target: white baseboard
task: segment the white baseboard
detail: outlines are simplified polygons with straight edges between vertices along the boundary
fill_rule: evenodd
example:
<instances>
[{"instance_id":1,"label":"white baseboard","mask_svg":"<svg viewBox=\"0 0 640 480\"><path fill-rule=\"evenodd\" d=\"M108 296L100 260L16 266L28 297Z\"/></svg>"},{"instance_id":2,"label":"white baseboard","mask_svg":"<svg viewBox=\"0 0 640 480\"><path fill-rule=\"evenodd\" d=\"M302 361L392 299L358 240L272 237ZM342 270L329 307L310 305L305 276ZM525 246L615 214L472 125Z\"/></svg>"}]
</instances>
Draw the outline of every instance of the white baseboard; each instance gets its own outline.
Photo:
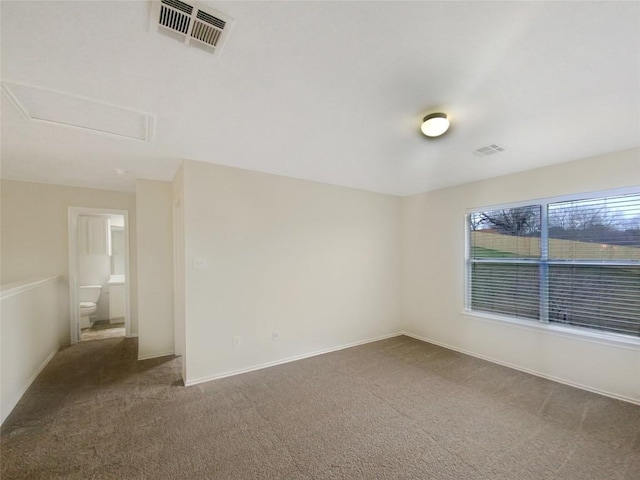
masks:
<instances>
[{"instance_id":1,"label":"white baseboard","mask_svg":"<svg viewBox=\"0 0 640 480\"><path fill-rule=\"evenodd\" d=\"M407 332L403 332L403 335L428 343L436 345L474 357L497 364L533 375L587 391L630 403L640 405L640 400L605 391L557 377L506 362L501 361L490 357L474 353L448 344Z\"/></svg>"},{"instance_id":2,"label":"white baseboard","mask_svg":"<svg viewBox=\"0 0 640 480\"><path fill-rule=\"evenodd\" d=\"M6 412L4 410L2 413L2 417L0 420L0 425L2 425L7 417L8 417L22 397L37 377L47 365L59 350L53 350L31 376L26 383L19 392L13 399L9 400L9 406ZM5 406L3 404L3 411Z\"/></svg>"},{"instance_id":3,"label":"white baseboard","mask_svg":"<svg viewBox=\"0 0 640 480\"><path fill-rule=\"evenodd\" d=\"M154 358L162 357L172 355L174 355L174 351L169 351L167 352L150 354L142 356L139 356L137 360L139 361L146 360Z\"/></svg>"},{"instance_id":4,"label":"white baseboard","mask_svg":"<svg viewBox=\"0 0 640 480\"><path fill-rule=\"evenodd\" d=\"M357 346L403 335L402 331L394 333L355 342L312 352L305 354L289 357L279 360L265 363L254 366L196 379L184 382L186 387L215 380L250 372L283 364L292 362L316 356Z\"/></svg>"}]
</instances>

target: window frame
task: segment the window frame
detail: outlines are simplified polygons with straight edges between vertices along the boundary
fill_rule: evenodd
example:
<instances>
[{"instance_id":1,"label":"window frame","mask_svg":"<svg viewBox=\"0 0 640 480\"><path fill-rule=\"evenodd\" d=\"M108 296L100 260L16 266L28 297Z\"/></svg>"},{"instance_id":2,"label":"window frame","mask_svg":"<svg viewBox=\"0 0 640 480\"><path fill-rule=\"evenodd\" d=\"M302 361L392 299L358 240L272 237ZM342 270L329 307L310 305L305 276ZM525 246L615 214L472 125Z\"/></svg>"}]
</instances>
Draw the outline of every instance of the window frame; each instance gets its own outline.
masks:
<instances>
[{"instance_id":1,"label":"window frame","mask_svg":"<svg viewBox=\"0 0 640 480\"><path fill-rule=\"evenodd\" d=\"M571 194L476 207L466 209L464 217L464 315L495 323L508 323L517 327L558 334L563 336L578 337L599 343L610 344L629 347L635 350L640 348L640 338L622 333L612 332L573 325L553 323L549 321L549 288L548 275L549 267L553 265L568 266L640 266L640 260L620 260L616 261L602 260L579 260L549 259L548 216L549 204L612 197L633 194L640 194L640 186L633 186L597 191ZM540 314L538 319L528 319L497 313L471 310L471 272L473 263L500 264L531 264L540 266ZM538 204L541 208L540 259L496 259L490 258L472 259L470 255L471 239L470 216L475 213L496 210L524 207Z\"/></svg>"}]
</instances>

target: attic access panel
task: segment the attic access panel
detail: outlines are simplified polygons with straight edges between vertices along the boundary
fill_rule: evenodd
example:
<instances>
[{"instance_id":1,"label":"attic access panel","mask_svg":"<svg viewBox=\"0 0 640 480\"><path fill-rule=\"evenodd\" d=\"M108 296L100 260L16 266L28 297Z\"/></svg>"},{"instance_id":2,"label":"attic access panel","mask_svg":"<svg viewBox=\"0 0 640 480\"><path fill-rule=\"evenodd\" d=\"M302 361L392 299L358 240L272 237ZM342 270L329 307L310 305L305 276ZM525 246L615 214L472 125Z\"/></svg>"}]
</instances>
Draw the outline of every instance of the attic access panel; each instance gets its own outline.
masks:
<instances>
[{"instance_id":1,"label":"attic access panel","mask_svg":"<svg viewBox=\"0 0 640 480\"><path fill-rule=\"evenodd\" d=\"M136 111L86 98L74 96L64 93L17 83L2 82L2 92L6 95L16 108L27 120L51 125L77 129L88 132L106 134L122 138L151 142L153 138L155 119L154 115Z\"/></svg>"}]
</instances>

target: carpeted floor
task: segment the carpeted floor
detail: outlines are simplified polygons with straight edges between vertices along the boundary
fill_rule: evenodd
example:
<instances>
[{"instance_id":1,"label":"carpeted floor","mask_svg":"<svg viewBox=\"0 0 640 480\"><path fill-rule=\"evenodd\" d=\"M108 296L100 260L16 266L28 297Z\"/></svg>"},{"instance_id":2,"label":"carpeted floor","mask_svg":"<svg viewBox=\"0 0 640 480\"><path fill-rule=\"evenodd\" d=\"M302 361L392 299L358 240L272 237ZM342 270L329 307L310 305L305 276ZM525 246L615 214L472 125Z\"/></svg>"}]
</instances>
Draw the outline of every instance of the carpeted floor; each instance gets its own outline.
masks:
<instances>
[{"instance_id":1,"label":"carpeted floor","mask_svg":"<svg viewBox=\"0 0 640 480\"><path fill-rule=\"evenodd\" d=\"M509 479L518 480L561 479L640 479L640 407L568 387L404 337L386 340L184 389L180 377L180 359L172 357L136 362L136 339L112 339L81 343L57 353L3 425L1 439L1 479L363 479Z\"/></svg>"}]
</instances>

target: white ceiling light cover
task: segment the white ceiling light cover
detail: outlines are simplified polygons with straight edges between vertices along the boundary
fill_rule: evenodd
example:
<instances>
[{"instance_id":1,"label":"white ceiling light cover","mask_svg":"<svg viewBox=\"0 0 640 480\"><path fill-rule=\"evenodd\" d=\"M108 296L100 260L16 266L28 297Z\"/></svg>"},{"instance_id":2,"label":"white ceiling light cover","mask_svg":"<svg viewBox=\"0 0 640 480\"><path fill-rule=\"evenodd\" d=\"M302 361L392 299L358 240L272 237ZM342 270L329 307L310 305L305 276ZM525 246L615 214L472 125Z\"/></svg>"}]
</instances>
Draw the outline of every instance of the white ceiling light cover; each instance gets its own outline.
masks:
<instances>
[{"instance_id":1,"label":"white ceiling light cover","mask_svg":"<svg viewBox=\"0 0 640 480\"><path fill-rule=\"evenodd\" d=\"M152 115L65 94L44 89L19 84L2 82L2 90L22 114L29 120L43 122L55 125L82 129L88 131L132 139L150 142L153 135L154 119Z\"/></svg>"},{"instance_id":2,"label":"white ceiling light cover","mask_svg":"<svg viewBox=\"0 0 640 480\"><path fill-rule=\"evenodd\" d=\"M421 128L422 133L428 137L437 137L443 134L448 130L449 126L449 121L446 114L442 113L432 113L434 114L427 115L424 119Z\"/></svg>"}]
</instances>

